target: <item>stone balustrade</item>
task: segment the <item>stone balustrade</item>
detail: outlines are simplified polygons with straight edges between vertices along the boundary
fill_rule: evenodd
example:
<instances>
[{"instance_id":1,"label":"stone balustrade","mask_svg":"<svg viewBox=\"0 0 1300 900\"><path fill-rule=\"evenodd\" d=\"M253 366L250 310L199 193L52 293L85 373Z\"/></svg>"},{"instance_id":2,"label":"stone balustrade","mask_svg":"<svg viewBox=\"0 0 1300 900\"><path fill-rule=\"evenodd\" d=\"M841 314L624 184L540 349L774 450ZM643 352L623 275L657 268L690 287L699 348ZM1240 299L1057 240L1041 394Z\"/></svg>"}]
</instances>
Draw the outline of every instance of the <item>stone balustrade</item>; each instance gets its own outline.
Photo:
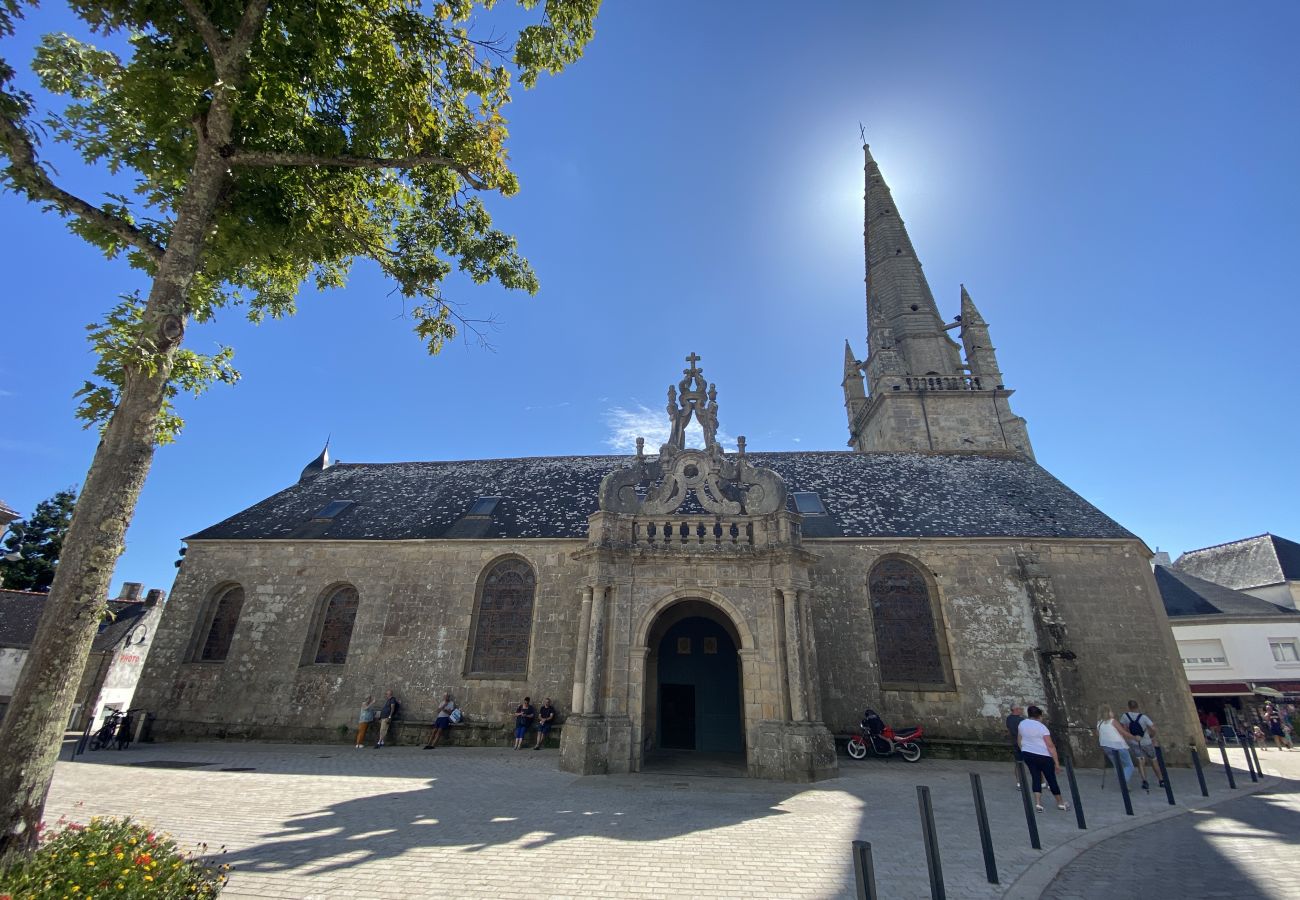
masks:
<instances>
[{"instance_id":1,"label":"stone balustrade","mask_svg":"<svg viewBox=\"0 0 1300 900\"><path fill-rule=\"evenodd\" d=\"M983 390L980 377L966 374L940 375L906 376L904 380L906 390L923 391L978 391Z\"/></svg>"},{"instance_id":2,"label":"stone balustrade","mask_svg":"<svg viewBox=\"0 0 1300 900\"><path fill-rule=\"evenodd\" d=\"M760 550L775 546L799 543L800 536L799 525L789 514L760 517L673 514L661 516L638 516L632 520L632 538L635 546L671 550L726 550L747 549Z\"/></svg>"}]
</instances>

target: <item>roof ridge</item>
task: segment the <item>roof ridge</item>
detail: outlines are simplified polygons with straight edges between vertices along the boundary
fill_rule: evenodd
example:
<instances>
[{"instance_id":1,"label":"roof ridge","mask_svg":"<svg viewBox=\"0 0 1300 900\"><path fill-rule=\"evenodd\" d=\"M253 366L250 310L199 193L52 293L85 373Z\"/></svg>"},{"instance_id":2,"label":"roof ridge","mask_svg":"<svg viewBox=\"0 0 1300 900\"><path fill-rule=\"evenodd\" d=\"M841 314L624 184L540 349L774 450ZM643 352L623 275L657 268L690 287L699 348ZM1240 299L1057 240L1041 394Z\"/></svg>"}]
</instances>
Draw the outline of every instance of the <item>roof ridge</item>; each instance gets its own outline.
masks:
<instances>
[{"instance_id":1,"label":"roof ridge","mask_svg":"<svg viewBox=\"0 0 1300 900\"><path fill-rule=\"evenodd\" d=\"M1268 532L1253 536L1224 542L1182 552L1181 557L1236 544L1240 544L1266 537L1277 537Z\"/></svg>"}]
</instances>

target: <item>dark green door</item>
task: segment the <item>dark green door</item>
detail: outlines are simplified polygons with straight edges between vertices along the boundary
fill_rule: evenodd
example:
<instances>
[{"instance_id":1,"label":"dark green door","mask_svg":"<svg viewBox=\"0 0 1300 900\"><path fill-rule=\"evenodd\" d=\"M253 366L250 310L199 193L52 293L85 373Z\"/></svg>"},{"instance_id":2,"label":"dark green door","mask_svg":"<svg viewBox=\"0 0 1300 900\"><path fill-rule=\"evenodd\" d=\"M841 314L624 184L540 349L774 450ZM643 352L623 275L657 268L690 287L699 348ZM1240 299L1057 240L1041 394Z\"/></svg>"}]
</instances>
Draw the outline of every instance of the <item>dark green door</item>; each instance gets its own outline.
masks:
<instances>
[{"instance_id":1,"label":"dark green door","mask_svg":"<svg viewBox=\"0 0 1300 900\"><path fill-rule=\"evenodd\" d=\"M660 747L664 749L691 749L707 752L743 752L739 660L734 642L720 624L704 617L691 617L674 624L661 641L658 650L659 723Z\"/></svg>"}]
</instances>

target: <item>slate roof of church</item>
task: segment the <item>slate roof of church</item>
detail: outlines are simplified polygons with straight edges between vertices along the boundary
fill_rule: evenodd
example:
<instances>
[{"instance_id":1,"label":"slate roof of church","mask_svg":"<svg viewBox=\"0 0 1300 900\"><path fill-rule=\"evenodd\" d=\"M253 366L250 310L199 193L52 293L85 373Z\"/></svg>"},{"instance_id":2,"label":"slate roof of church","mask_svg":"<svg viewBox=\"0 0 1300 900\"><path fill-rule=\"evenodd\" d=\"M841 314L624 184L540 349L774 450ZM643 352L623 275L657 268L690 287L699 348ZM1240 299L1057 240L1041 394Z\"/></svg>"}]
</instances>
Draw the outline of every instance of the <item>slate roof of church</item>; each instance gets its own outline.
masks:
<instances>
[{"instance_id":1,"label":"slate roof of church","mask_svg":"<svg viewBox=\"0 0 1300 900\"><path fill-rule=\"evenodd\" d=\"M1234 589L1258 587L1300 579L1300 543L1266 533L1257 536L1191 551L1183 554L1174 562L1173 568Z\"/></svg>"},{"instance_id":2,"label":"slate roof of church","mask_svg":"<svg viewBox=\"0 0 1300 900\"><path fill-rule=\"evenodd\" d=\"M1168 616L1172 618L1205 615L1262 616L1300 616L1300 611L1290 609L1165 566L1156 566L1154 570L1155 578Z\"/></svg>"},{"instance_id":3,"label":"slate roof of church","mask_svg":"<svg viewBox=\"0 0 1300 900\"><path fill-rule=\"evenodd\" d=\"M0 589L0 647L20 649L29 649L33 641L49 595L45 593L7 590ZM107 604L116 617L103 621L92 645L92 651L101 651L113 648L136 623L138 619L149 607L142 602L112 600Z\"/></svg>"},{"instance_id":4,"label":"slate roof of church","mask_svg":"<svg viewBox=\"0 0 1300 900\"><path fill-rule=\"evenodd\" d=\"M444 462L385 463L338 463L195 535L190 539L245 539L302 538L334 539L525 538L585 538L588 516L597 510L600 479L633 459L625 456L572 456ZM817 492L829 514L804 519L805 537L1024 537L1135 538L1131 534L1031 460L1014 454L865 453L829 452L749 453L750 463L775 469L785 480L789 491ZM490 517L466 518L466 513L478 497L503 497ZM326 520L316 516L334 501L355 501L351 507Z\"/></svg>"}]
</instances>

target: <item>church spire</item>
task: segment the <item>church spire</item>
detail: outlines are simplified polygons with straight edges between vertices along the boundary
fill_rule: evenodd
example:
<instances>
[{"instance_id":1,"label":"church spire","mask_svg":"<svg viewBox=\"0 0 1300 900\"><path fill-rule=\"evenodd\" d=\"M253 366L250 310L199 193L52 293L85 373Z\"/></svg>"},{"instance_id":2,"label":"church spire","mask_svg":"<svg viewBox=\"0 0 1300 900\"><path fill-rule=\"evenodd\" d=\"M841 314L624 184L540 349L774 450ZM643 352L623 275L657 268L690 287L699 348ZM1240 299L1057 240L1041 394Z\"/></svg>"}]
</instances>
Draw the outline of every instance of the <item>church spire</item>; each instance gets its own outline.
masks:
<instances>
[{"instance_id":1,"label":"church spire","mask_svg":"<svg viewBox=\"0 0 1300 900\"><path fill-rule=\"evenodd\" d=\"M961 285L961 339L971 375L980 379L984 389L993 389L1003 387L1003 377L998 364L995 350L990 339L988 326L980 314L964 285Z\"/></svg>"},{"instance_id":2,"label":"church spire","mask_svg":"<svg viewBox=\"0 0 1300 900\"><path fill-rule=\"evenodd\" d=\"M878 165L872 156L868 145L864 144L865 170L865 203L864 238L867 272L867 302L869 323L875 315L891 330L909 374L956 374L961 366L958 347L948 336L907 231Z\"/></svg>"}]
</instances>

